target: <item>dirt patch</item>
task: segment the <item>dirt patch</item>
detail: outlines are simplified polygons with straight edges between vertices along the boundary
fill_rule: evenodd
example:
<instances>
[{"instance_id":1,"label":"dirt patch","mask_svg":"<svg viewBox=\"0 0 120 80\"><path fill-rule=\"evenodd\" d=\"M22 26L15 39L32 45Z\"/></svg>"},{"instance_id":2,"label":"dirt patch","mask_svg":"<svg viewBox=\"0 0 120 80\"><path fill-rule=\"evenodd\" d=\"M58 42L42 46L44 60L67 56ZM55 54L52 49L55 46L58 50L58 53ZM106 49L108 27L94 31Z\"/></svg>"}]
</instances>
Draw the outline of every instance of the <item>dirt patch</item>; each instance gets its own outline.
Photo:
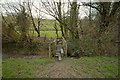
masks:
<instances>
[{"instance_id":1,"label":"dirt patch","mask_svg":"<svg viewBox=\"0 0 120 80\"><path fill-rule=\"evenodd\" d=\"M48 64L44 66L45 70L42 71L38 70L36 72L36 77L41 78L42 77L44 77L47 78L45 77L50 78L78 78L76 77L80 78L81 76L77 74L76 73L73 68L73 64L72 64L67 60L63 60L61 61L57 61L54 63Z\"/></svg>"}]
</instances>

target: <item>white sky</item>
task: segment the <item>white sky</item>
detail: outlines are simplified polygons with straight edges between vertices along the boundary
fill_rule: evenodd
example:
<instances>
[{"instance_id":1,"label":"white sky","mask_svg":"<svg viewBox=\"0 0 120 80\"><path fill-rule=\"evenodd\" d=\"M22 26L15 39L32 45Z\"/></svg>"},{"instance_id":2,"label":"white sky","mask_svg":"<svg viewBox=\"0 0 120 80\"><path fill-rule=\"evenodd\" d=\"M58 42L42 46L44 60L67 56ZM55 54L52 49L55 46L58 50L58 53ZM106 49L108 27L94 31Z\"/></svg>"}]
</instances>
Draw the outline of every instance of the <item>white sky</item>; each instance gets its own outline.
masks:
<instances>
[{"instance_id":1,"label":"white sky","mask_svg":"<svg viewBox=\"0 0 120 80\"><path fill-rule=\"evenodd\" d=\"M81 6L79 10L79 14L80 18L84 18L84 17L89 15L89 13L88 8L83 7ZM7 2L8 3L13 5L17 5L17 3L19 3L23 1L25 2L29 0L0 0L0 4L3 4ZM42 18L54 19L53 18L53 17L49 15L42 13L40 14L42 14ZM30 0L33 1L35 6L39 7L39 2L40 0ZM32 11L33 14L36 18L37 14L35 8L33 8ZM76 0L79 2L77 3L85 2L89 2L90 0ZM0 12L6 13L4 12L7 12L3 9L2 8L0 5ZM67 4L64 8L65 13L67 10ZM52 1L54 0L42 0L43 1L45 2ZM61 0L62 1L63 1L67 3L69 1L67 0ZM40 7L41 10L45 11L44 8ZM110 0L99 0L102 1L112 1ZM98 2L98 0L91 0L92 1ZM116 1L120 1L118 0L113 0ZM59 0L55 0L55 1L59 1ZM69 0L72 1L74 0ZM12 10L11 9L11 11L12 11ZM87 15L86 16L86 14L87 14Z\"/></svg>"},{"instance_id":2,"label":"white sky","mask_svg":"<svg viewBox=\"0 0 120 80\"><path fill-rule=\"evenodd\" d=\"M120 0L78 0L76 1L83 2L90 2L88 1L97 2L111 2L112 1L119 2ZM7 1L8 2L14 2L25 1L29 1L27 0L0 0L0 3L3 3ZM46 2L49 1L53 1L51 0L43 0L42 1ZM61 1L67 2L69 1L68 0L67 0L63 0ZM32 0L35 1L40 1L38 0ZM55 0L56 2L60 0ZM74 1L73 0L69 0L70 1Z\"/></svg>"}]
</instances>

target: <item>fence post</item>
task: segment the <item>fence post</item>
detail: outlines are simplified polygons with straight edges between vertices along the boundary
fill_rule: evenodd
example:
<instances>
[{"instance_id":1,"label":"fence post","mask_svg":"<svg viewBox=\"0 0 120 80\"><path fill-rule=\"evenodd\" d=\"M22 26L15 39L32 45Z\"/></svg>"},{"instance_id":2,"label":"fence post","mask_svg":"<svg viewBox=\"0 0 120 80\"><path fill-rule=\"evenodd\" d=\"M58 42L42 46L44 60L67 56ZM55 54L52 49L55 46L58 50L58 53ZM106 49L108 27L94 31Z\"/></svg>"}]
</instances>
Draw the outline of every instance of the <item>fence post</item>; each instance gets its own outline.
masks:
<instances>
[{"instance_id":1,"label":"fence post","mask_svg":"<svg viewBox=\"0 0 120 80\"><path fill-rule=\"evenodd\" d=\"M49 42L49 59L51 56L51 44Z\"/></svg>"},{"instance_id":2,"label":"fence post","mask_svg":"<svg viewBox=\"0 0 120 80\"><path fill-rule=\"evenodd\" d=\"M65 37L62 37L63 41L62 39L63 43L63 45L65 52L64 50L65 53L66 58L67 56L67 43L65 39L63 38Z\"/></svg>"}]
</instances>

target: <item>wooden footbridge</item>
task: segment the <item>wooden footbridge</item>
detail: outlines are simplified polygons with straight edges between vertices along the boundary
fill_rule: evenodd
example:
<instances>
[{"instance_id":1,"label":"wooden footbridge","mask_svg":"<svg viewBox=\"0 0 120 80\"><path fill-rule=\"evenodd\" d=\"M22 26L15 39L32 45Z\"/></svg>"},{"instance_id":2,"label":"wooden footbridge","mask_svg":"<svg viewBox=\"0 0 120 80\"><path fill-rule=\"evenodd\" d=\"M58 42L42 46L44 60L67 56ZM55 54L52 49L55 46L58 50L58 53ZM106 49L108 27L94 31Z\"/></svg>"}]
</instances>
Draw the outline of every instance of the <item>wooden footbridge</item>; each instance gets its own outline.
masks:
<instances>
[{"instance_id":1,"label":"wooden footbridge","mask_svg":"<svg viewBox=\"0 0 120 80\"><path fill-rule=\"evenodd\" d=\"M58 60L61 60L63 56L67 57L67 44L66 40L62 37L63 38L57 38L53 41L49 43L49 57L58 57Z\"/></svg>"}]
</instances>

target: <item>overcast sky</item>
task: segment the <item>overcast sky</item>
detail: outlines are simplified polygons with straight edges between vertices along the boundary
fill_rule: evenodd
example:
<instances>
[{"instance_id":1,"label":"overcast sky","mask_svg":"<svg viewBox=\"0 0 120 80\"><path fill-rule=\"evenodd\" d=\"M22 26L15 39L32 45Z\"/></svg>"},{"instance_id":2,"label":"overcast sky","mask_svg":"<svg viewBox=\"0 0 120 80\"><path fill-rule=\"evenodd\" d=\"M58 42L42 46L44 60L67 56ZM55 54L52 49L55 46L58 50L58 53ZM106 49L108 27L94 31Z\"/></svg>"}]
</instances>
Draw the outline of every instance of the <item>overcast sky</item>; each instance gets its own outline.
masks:
<instances>
[{"instance_id":1,"label":"overcast sky","mask_svg":"<svg viewBox=\"0 0 120 80\"><path fill-rule=\"evenodd\" d=\"M83 7L81 6L79 10L79 18L84 18L84 17L89 15L89 13L88 8ZM17 7L17 4L24 1L24 2L29 0L0 0L0 3L3 4L7 2L8 3L12 5L16 5ZM41 12L42 16L41 14L42 18L54 19L52 16L42 13ZM30 1L34 2L34 5L38 7L39 7L39 3L37 3L41 1L39 0L32 0ZM37 15L36 10L33 6L32 11L32 12L35 18ZM81 3L82 2L89 2L90 0L77 0L80 5ZM4 12L6 12L0 5L0 12L6 13ZM67 9L67 5L65 6L64 7L64 11L66 12L68 8ZM51 1L53 0L41 0L45 2ZM61 0L62 1L66 3L68 2L68 0ZM45 11L44 8L43 9L41 5L40 9L44 11ZM102 1L112 1L110 0L99 0ZM98 2L98 0L91 0L92 1ZM116 1L120 1L118 0L113 0ZM59 1L59 0L55 0L55 1ZM74 1L72 0L71 0L70 1ZM12 10L11 9L11 11L12 11Z\"/></svg>"}]
</instances>

